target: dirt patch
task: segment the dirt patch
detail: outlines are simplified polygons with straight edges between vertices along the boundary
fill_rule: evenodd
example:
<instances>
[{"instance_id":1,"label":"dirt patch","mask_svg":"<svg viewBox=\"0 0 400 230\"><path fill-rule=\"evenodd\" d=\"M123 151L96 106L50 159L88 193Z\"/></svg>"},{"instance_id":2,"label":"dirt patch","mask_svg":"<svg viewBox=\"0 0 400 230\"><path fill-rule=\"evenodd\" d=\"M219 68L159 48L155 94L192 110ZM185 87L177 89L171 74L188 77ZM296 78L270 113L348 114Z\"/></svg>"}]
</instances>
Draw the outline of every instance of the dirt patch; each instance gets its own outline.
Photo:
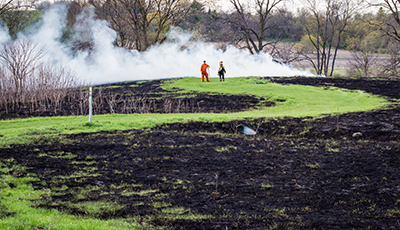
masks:
<instances>
[{"instance_id":1,"label":"dirt patch","mask_svg":"<svg viewBox=\"0 0 400 230\"><path fill-rule=\"evenodd\" d=\"M146 130L136 130L68 135L59 143L22 146L15 146L1 150L3 159L13 158L21 165L28 166L28 173L35 173L41 180L33 185L38 189L50 188L53 193L36 204L40 207L54 208L77 214L94 216L100 218L133 217L140 222L149 222L155 227L171 229L391 229L400 228L399 191L400 139L400 108L361 113L353 113L319 119L301 118L291 118L271 120L246 120L215 123L199 122L168 124ZM336 83L326 79L275 78L274 82L297 84L314 84L331 87L340 84L349 89L374 90L375 94L396 98L396 93L389 94L385 83L378 81L362 84L352 80L342 79ZM79 206L100 201L123 205L96 213ZM258 131L256 136L246 136L237 131L237 124L244 124Z\"/></svg>"}]
</instances>

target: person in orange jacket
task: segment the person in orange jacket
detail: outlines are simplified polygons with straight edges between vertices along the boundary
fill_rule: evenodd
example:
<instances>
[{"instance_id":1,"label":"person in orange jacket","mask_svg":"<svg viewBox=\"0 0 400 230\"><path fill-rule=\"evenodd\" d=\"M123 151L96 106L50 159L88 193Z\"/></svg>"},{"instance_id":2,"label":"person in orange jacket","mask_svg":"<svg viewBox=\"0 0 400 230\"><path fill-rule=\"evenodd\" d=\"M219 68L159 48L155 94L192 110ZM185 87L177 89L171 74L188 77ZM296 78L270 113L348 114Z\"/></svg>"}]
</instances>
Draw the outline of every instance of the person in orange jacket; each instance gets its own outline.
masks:
<instances>
[{"instance_id":1,"label":"person in orange jacket","mask_svg":"<svg viewBox=\"0 0 400 230\"><path fill-rule=\"evenodd\" d=\"M207 64L206 63L206 62L204 59L203 64L202 64L200 69L202 77L202 82L204 82L204 75L206 78L207 82L209 82L207 69L208 69L211 67Z\"/></svg>"}]
</instances>

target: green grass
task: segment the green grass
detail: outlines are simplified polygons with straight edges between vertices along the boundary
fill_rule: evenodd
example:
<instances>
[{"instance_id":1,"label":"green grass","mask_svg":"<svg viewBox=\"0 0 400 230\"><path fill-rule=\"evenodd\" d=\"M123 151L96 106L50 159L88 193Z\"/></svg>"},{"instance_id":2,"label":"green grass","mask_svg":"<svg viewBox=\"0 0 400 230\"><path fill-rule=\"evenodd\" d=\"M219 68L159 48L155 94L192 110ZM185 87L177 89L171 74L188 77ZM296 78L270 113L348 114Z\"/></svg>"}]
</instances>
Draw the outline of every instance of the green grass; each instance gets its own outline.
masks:
<instances>
[{"instance_id":1,"label":"green grass","mask_svg":"<svg viewBox=\"0 0 400 230\"><path fill-rule=\"evenodd\" d=\"M116 203L104 200L100 200L102 201L89 201L74 203L67 203L73 207L74 208L78 209L80 211L84 212L89 215L96 217L97 216L105 213L115 215L116 212L124 208L124 206Z\"/></svg>"},{"instance_id":2,"label":"green grass","mask_svg":"<svg viewBox=\"0 0 400 230\"><path fill-rule=\"evenodd\" d=\"M102 220L72 215L60 212L54 209L34 208L35 201L47 195L51 191L47 190L34 190L29 183L38 179L29 177L21 178L17 178L10 175L2 175L0 181L0 216L0 229L55 229L72 229L70 230L80 229L141 229L141 226L133 220L120 220L116 219L110 220ZM102 202L88 202L84 203L79 203L75 204L78 209L86 212L92 215L96 215L105 211L111 213L121 208L119 205ZM10 182L14 185L11 189L9 185Z\"/></svg>"},{"instance_id":3,"label":"green grass","mask_svg":"<svg viewBox=\"0 0 400 230\"><path fill-rule=\"evenodd\" d=\"M211 215L206 215L196 214L192 213L190 209L185 208L181 207L173 207L171 208L167 207L169 208L164 208L162 211L163 214L159 215L158 218L161 219L175 220L179 219L190 220L195 220L210 219L214 217Z\"/></svg>"},{"instance_id":4,"label":"green grass","mask_svg":"<svg viewBox=\"0 0 400 230\"><path fill-rule=\"evenodd\" d=\"M0 220L0 229L48 229L52 227L51 229L128 229L140 229L140 225L135 222L131 223L121 220L109 220L105 221L92 218L86 218L62 213L53 209L49 210L41 208L35 208L31 207L32 203L29 199L36 197L39 197L40 192L35 191L31 188L26 188L22 186L18 186L17 188L11 189L4 189L0 192L3 197L2 202L8 209L8 212L15 213ZM88 212L94 212L94 208L91 206L84 207L90 211Z\"/></svg>"},{"instance_id":5,"label":"green grass","mask_svg":"<svg viewBox=\"0 0 400 230\"><path fill-rule=\"evenodd\" d=\"M119 88L123 87L119 85L115 85L105 86L104 85L102 86L101 87L102 88L105 89L110 88L108 89ZM96 89L100 88L100 87L95 87L93 88Z\"/></svg>"},{"instance_id":6,"label":"green grass","mask_svg":"<svg viewBox=\"0 0 400 230\"><path fill-rule=\"evenodd\" d=\"M25 168L15 165L11 165L15 160L9 159L0 160L0 218L0 229L79 229L142 229L140 225L133 220L120 220L116 219L110 220L102 220L72 215L60 212L54 209L35 208L35 201L45 197L49 197L51 191L48 189L38 190L34 190L30 183L39 179L33 177L16 177L25 172ZM85 212L92 216L95 216L105 212L112 213L122 208L122 206L111 202L101 201L97 202L83 202L74 204L74 208Z\"/></svg>"},{"instance_id":7,"label":"green grass","mask_svg":"<svg viewBox=\"0 0 400 230\"><path fill-rule=\"evenodd\" d=\"M226 81L221 83L215 79L209 84L203 84L198 79L192 78L185 78L175 82L168 86L168 88L176 87L183 88L188 91L215 92L230 94L245 94L263 97L269 97L273 100L282 99L287 100L275 107L271 107L262 109L230 114L230 117L242 118L245 117L257 118L262 117L279 117L290 116L294 117L315 116L319 116L323 114L342 113L358 111L366 111L378 108L388 103L382 98L365 93L361 91L352 91L335 88L328 90L318 87L295 85L284 85L272 83L268 83L270 80L263 80L255 78L230 78ZM256 84L257 82L267 83L269 84Z\"/></svg>"},{"instance_id":8,"label":"green grass","mask_svg":"<svg viewBox=\"0 0 400 230\"><path fill-rule=\"evenodd\" d=\"M67 142L58 134L69 134L87 132L97 132L103 130L117 130L140 129L166 123L196 121L208 121L212 122L225 121L248 118L255 118L299 117L309 116L316 117L328 114L340 114L350 112L374 110L390 103L383 98L360 91L352 91L335 88L327 90L318 87L294 85L282 85L273 83L254 77L245 78L228 78L224 83L212 78L210 83L203 83L197 78L185 78L171 81L163 87L170 89L174 87L190 91L232 94L246 94L278 100L285 100L285 102L278 102L276 106L235 113L204 113L182 114L131 114L93 115L93 123L88 123L88 116L50 117L7 120L0 121L0 146L4 147L13 144L23 144L38 143L51 137L51 142ZM266 84L256 84L258 81Z\"/></svg>"}]
</instances>

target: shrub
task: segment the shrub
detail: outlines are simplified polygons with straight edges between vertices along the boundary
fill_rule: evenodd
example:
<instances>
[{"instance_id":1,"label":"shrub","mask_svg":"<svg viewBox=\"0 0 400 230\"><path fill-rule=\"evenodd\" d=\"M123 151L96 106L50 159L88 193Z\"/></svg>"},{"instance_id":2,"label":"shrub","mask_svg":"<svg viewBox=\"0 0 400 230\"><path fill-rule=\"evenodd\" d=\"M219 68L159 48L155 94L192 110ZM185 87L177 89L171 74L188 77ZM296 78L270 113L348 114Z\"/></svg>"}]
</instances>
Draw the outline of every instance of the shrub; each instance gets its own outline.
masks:
<instances>
[{"instance_id":1,"label":"shrub","mask_svg":"<svg viewBox=\"0 0 400 230\"><path fill-rule=\"evenodd\" d=\"M61 105L60 102L66 95L68 89L79 85L75 74L66 66L52 64L45 60L45 51L35 43L27 39L7 42L2 44L0 48L0 109L6 112L18 112L20 108L29 108L31 112L39 110L46 111L51 110L56 114Z\"/></svg>"}]
</instances>

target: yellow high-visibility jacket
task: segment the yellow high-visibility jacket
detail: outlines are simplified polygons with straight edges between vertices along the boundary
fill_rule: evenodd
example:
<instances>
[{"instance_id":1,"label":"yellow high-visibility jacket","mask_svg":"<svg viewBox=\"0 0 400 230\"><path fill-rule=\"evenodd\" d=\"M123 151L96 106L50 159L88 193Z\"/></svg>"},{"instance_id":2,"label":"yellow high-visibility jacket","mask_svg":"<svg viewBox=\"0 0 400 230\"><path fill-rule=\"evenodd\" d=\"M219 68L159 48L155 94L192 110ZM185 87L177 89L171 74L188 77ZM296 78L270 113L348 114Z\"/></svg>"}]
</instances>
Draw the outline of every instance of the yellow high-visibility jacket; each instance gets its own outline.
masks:
<instances>
[{"instance_id":1,"label":"yellow high-visibility jacket","mask_svg":"<svg viewBox=\"0 0 400 230\"><path fill-rule=\"evenodd\" d=\"M223 64L220 64L218 71L218 72L222 72L222 70L225 74L226 73L225 66L224 68Z\"/></svg>"}]
</instances>

